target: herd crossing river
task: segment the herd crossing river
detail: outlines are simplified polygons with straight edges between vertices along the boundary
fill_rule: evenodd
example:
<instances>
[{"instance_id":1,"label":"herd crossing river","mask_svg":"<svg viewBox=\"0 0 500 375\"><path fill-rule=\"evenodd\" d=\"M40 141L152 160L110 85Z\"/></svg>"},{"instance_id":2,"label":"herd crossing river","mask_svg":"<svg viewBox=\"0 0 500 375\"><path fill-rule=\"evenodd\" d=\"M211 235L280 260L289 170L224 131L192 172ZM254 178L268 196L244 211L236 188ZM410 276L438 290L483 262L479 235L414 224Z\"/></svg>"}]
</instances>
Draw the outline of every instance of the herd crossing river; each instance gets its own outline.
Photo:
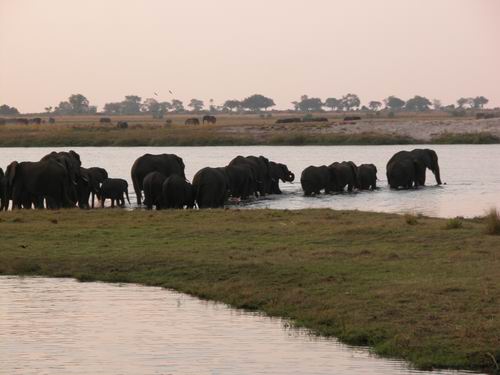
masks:
<instances>
[{"instance_id":1,"label":"herd crossing river","mask_svg":"<svg viewBox=\"0 0 500 375\"><path fill-rule=\"evenodd\" d=\"M133 163L139 156L148 153L154 154L171 153L181 156L186 166L186 177L191 180L196 172L206 166L215 167L226 166L236 155L264 155L271 160L286 164L296 176L294 183L280 183L283 195L268 195L264 197L243 202L230 203L228 207L291 209L316 208L353 209L386 212L411 212L440 217L462 216L467 217L481 216L489 209L498 205L500 201L500 169L497 164L500 159L500 145L420 145L402 146L392 145L390 146L290 146L182 147L95 147L73 148L81 157L84 167L100 166L106 169L111 177L122 178L128 180L131 203L130 208L136 208L136 198L133 191L130 170ZM377 190L327 195L320 195L316 197L304 197L299 178L301 171L309 165L329 165L334 161L352 160L355 164L374 163L378 170ZM397 151L428 147L434 149L439 156L443 185L437 186L433 174L427 170L426 187L417 189L395 191L388 188L385 168L387 162ZM52 150L65 151L70 149L24 148L1 148L0 153L0 166L6 167L12 160L24 161L38 160Z\"/></svg>"}]
</instances>

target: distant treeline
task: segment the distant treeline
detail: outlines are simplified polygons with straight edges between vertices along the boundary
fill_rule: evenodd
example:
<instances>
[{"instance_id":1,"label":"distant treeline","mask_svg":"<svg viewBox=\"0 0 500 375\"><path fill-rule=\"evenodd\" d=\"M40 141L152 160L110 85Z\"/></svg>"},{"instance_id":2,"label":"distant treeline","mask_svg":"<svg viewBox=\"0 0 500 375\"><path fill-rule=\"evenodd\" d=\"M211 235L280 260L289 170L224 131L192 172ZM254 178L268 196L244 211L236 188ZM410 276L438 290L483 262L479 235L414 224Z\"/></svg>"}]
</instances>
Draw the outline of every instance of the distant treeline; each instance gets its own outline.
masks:
<instances>
[{"instance_id":1,"label":"distant treeline","mask_svg":"<svg viewBox=\"0 0 500 375\"><path fill-rule=\"evenodd\" d=\"M464 114L467 109L481 110L490 101L483 96L459 98L455 104L443 105L441 101L437 99L430 100L425 97L417 95L405 101L395 96L390 96L380 101L374 100L370 101L365 105L361 105L361 101L358 95L350 93L339 98L331 97L324 100L306 95L301 96L300 100L292 102L294 112L321 112L326 110L342 112L363 111L377 112L383 110L394 112L399 111L422 112L433 110L444 110L456 115ZM204 112L217 113L242 113L246 112L255 113L274 107L275 103L273 99L257 93L242 100L227 100L221 105L216 105L211 98L207 107L203 100L193 99L185 106L181 100L175 99L168 101L160 101L154 98L147 98L143 100L139 95L126 95L123 101L106 103L100 113L110 115L126 115L149 114L156 118L161 118L168 113L200 113ZM83 94L73 94L65 101L61 101L57 107L45 107L46 114L65 115L97 114L97 106L90 105L89 101ZM0 109L0 115L15 115L19 114L18 108L2 105Z\"/></svg>"}]
</instances>

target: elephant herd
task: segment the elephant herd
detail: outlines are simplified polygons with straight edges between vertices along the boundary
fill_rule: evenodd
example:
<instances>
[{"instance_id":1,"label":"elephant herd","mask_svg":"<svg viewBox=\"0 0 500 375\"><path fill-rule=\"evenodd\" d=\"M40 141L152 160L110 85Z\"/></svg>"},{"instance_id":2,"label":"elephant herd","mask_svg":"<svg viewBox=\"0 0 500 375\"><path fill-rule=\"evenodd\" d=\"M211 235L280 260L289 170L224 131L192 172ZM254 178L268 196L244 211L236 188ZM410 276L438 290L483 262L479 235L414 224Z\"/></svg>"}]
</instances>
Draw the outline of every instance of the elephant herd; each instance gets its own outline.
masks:
<instances>
[{"instance_id":1,"label":"elephant herd","mask_svg":"<svg viewBox=\"0 0 500 375\"><path fill-rule=\"evenodd\" d=\"M186 179L183 158L173 154L145 154L135 161L131 170L131 177L138 205L144 204L148 209L187 208L221 208L229 198L237 201L274 194L281 194L279 182L294 182L295 176L285 164L272 161L263 156L237 156L224 167L204 167L195 174L191 183ZM117 178L109 178L107 170L99 167L83 168L79 153L70 152L51 152L38 161L26 162L11 161L4 172L0 167L0 210L7 210L11 203L13 209L28 208L43 208L54 209L74 207L94 208L96 196L103 208L107 199L111 199L111 206L123 206L126 198L130 205L127 180ZM372 164L355 165L351 160L319 166L309 166L302 171L300 182L305 196L355 190L373 190L377 188L377 168ZM428 148L397 152L386 165L388 184L393 189L409 189L425 185L426 169L432 170L438 184L442 184L437 154Z\"/></svg>"}]
</instances>

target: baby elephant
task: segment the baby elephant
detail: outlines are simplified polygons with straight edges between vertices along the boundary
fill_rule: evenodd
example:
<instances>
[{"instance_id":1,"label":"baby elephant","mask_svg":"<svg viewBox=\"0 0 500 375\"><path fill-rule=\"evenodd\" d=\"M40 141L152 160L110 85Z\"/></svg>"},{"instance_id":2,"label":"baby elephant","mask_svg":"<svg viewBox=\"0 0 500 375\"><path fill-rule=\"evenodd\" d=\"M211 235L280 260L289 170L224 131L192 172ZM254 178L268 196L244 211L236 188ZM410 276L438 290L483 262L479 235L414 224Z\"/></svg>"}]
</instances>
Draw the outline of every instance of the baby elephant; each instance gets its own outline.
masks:
<instances>
[{"instance_id":1,"label":"baby elephant","mask_svg":"<svg viewBox=\"0 0 500 375\"><path fill-rule=\"evenodd\" d=\"M358 188L361 190L367 190L371 189L372 190L376 189L377 173L377 169L375 165L371 164L363 164L358 166L357 175Z\"/></svg>"},{"instance_id":2,"label":"baby elephant","mask_svg":"<svg viewBox=\"0 0 500 375\"><path fill-rule=\"evenodd\" d=\"M192 185L182 177L175 174L173 174L164 181L162 189L163 195L163 208L172 208L181 209L185 206L188 208L194 208L194 196L193 192Z\"/></svg>"},{"instance_id":3,"label":"baby elephant","mask_svg":"<svg viewBox=\"0 0 500 375\"><path fill-rule=\"evenodd\" d=\"M150 173L146 175L143 181L144 197L144 204L146 205L147 209L151 210L155 205L158 210L162 208L162 186L167 177L163 174L155 171Z\"/></svg>"},{"instance_id":4,"label":"baby elephant","mask_svg":"<svg viewBox=\"0 0 500 375\"><path fill-rule=\"evenodd\" d=\"M123 207L125 204L124 195L125 195L129 204L130 202L128 192L128 183L124 179L116 178L106 178L102 183L99 193L98 197L101 201L101 207L104 207L105 201L107 198L111 199L111 207L114 208L115 206L115 201L119 206Z\"/></svg>"}]
</instances>

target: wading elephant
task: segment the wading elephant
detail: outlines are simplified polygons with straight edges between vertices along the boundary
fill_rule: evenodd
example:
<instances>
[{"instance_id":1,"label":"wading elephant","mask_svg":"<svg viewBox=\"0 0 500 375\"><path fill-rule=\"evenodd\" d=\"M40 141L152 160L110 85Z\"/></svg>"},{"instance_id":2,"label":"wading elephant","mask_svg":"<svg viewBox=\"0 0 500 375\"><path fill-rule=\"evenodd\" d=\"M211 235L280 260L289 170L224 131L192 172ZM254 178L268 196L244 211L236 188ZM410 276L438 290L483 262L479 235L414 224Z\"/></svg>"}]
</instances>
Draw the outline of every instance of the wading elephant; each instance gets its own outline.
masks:
<instances>
[{"instance_id":1,"label":"wading elephant","mask_svg":"<svg viewBox=\"0 0 500 375\"><path fill-rule=\"evenodd\" d=\"M134 163L131 170L131 174L133 185L137 198L137 202L140 206L142 198L143 182L146 175L151 172L159 172L168 177L173 174L177 174L185 179L185 172L184 174L185 166L183 160L175 154L163 154L159 155L145 154L137 159Z\"/></svg>"},{"instance_id":2,"label":"wading elephant","mask_svg":"<svg viewBox=\"0 0 500 375\"><path fill-rule=\"evenodd\" d=\"M245 157L241 156L236 156L229 164L229 166L236 165L245 165L251 168L254 177L256 181L257 191L259 194L259 196L265 196L270 189L271 182L269 166L269 160L263 156L255 157L257 156L249 156Z\"/></svg>"},{"instance_id":3,"label":"wading elephant","mask_svg":"<svg viewBox=\"0 0 500 375\"><path fill-rule=\"evenodd\" d=\"M219 208L224 206L224 203L228 197L229 189L229 180L224 168L215 168L205 167L196 173L193 179L193 189L195 201L200 209L205 208Z\"/></svg>"},{"instance_id":4,"label":"wading elephant","mask_svg":"<svg viewBox=\"0 0 500 375\"><path fill-rule=\"evenodd\" d=\"M147 174L143 181L144 197L144 203L147 209L151 210L155 206L157 210L162 209L162 187L164 182L167 178L165 175L159 172L152 172ZM182 177L179 178L183 179Z\"/></svg>"},{"instance_id":5,"label":"wading elephant","mask_svg":"<svg viewBox=\"0 0 500 375\"><path fill-rule=\"evenodd\" d=\"M108 173L104 168L96 167L93 167L86 169L87 173L90 178L91 196L92 202L90 207L94 208L94 203L95 197L98 193L101 185L104 180L108 178Z\"/></svg>"},{"instance_id":6,"label":"wading elephant","mask_svg":"<svg viewBox=\"0 0 500 375\"><path fill-rule=\"evenodd\" d=\"M389 161L386 168L387 172L387 178L391 189L409 189L419 186L422 174L425 174L425 166L422 162L415 158L410 156L411 157L398 158Z\"/></svg>"},{"instance_id":7,"label":"wading elephant","mask_svg":"<svg viewBox=\"0 0 500 375\"><path fill-rule=\"evenodd\" d=\"M7 168L5 175L5 195L12 200L12 208L31 208L33 205L36 208L44 208L44 200L48 209L58 209L62 207L67 207L71 205L68 195L67 186L67 172L64 166L54 160L47 160L36 162L12 162Z\"/></svg>"},{"instance_id":8,"label":"wading elephant","mask_svg":"<svg viewBox=\"0 0 500 375\"><path fill-rule=\"evenodd\" d=\"M0 168L0 211L8 209L7 208L7 203L6 205L7 199L6 194L5 189L6 191L6 186L4 175L5 177L4 172L2 168Z\"/></svg>"},{"instance_id":9,"label":"wading elephant","mask_svg":"<svg viewBox=\"0 0 500 375\"><path fill-rule=\"evenodd\" d=\"M282 194L282 193L279 187L279 181L286 182L293 182L296 176L290 171L286 165L281 163L276 163L270 160L269 164L270 176L270 183L268 193L271 194Z\"/></svg>"},{"instance_id":10,"label":"wading elephant","mask_svg":"<svg viewBox=\"0 0 500 375\"><path fill-rule=\"evenodd\" d=\"M177 175L172 175L164 181L162 188L163 205L162 207L170 209L194 208L195 204L194 199L193 189L191 184L183 178Z\"/></svg>"},{"instance_id":11,"label":"wading elephant","mask_svg":"<svg viewBox=\"0 0 500 375\"><path fill-rule=\"evenodd\" d=\"M319 195L323 189L326 195L327 194L334 190L335 184L335 173L334 169L324 165L322 166L309 166L302 172L300 182L305 196Z\"/></svg>"},{"instance_id":12,"label":"wading elephant","mask_svg":"<svg viewBox=\"0 0 500 375\"><path fill-rule=\"evenodd\" d=\"M118 206L124 207L125 201L124 196L126 196L128 203L130 203L128 192L128 184L126 180L118 178L108 178L103 181L100 189L98 197L100 199L102 208L104 207L106 199L111 199L111 207L114 208L115 206L115 201Z\"/></svg>"},{"instance_id":13,"label":"wading elephant","mask_svg":"<svg viewBox=\"0 0 500 375\"><path fill-rule=\"evenodd\" d=\"M244 164L239 165L229 165L224 168L229 181L229 192L231 196L235 198L246 199L251 196L255 196L257 191L257 187L256 182L253 171L250 166Z\"/></svg>"},{"instance_id":14,"label":"wading elephant","mask_svg":"<svg viewBox=\"0 0 500 375\"><path fill-rule=\"evenodd\" d=\"M377 167L373 164L360 164L357 169L357 185L358 189L363 190L376 190L377 172Z\"/></svg>"},{"instance_id":15,"label":"wading elephant","mask_svg":"<svg viewBox=\"0 0 500 375\"><path fill-rule=\"evenodd\" d=\"M350 193L353 189L353 188L357 187L357 166L351 161L344 161L340 163L336 162L333 163L328 167L334 170L335 179L334 186L334 191L343 192L346 186Z\"/></svg>"},{"instance_id":16,"label":"wading elephant","mask_svg":"<svg viewBox=\"0 0 500 375\"><path fill-rule=\"evenodd\" d=\"M405 159L414 159L418 161L416 167L415 186L424 186L426 181L426 168L430 169L434 175L438 185L442 184L440 173L440 169L437 155L435 151L430 149L415 149L411 151L401 151L395 154L389 161L387 165L387 172L389 169L390 164L392 172L394 173L394 166ZM391 181L389 179L389 183L392 187ZM403 163L408 166L408 162ZM423 169L420 167L423 166Z\"/></svg>"}]
</instances>

